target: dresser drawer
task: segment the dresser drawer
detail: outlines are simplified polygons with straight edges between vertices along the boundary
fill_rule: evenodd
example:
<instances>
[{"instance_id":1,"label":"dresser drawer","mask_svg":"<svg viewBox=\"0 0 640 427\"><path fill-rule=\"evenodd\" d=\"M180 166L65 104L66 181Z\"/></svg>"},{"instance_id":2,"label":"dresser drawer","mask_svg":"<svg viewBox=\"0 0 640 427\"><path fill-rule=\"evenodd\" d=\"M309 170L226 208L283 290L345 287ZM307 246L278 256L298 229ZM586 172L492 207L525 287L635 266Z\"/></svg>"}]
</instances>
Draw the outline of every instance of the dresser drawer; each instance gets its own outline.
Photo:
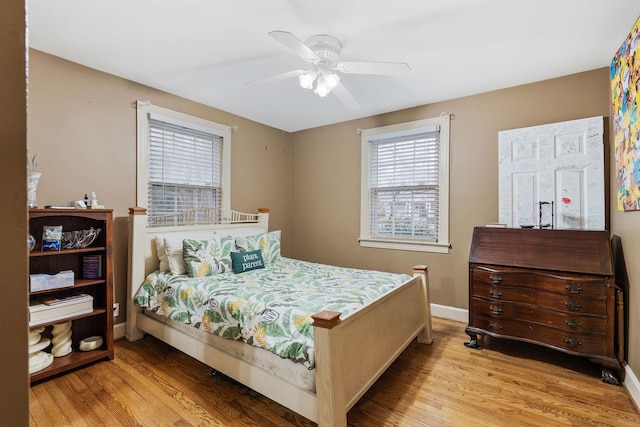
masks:
<instances>
[{"instance_id":1,"label":"dresser drawer","mask_svg":"<svg viewBox=\"0 0 640 427\"><path fill-rule=\"evenodd\" d=\"M531 288L524 287L520 288L516 287L499 285L492 285L482 282L476 282L471 284L472 288L471 292L473 298L481 298L496 301L523 303L566 312L604 316L607 314L607 307L606 300L602 299L588 298L580 298L570 294L559 294Z\"/></svg>"},{"instance_id":2,"label":"dresser drawer","mask_svg":"<svg viewBox=\"0 0 640 427\"><path fill-rule=\"evenodd\" d=\"M496 319L518 320L522 321L535 323L552 327L558 329L583 334L590 334L604 337L606 334L606 317L570 312L552 310L530 304L524 304L483 299L481 298L474 298L472 302L473 306L473 312L485 317L490 317Z\"/></svg>"},{"instance_id":3,"label":"dresser drawer","mask_svg":"<svg viewBox=\"0 0 640 427\"><path fill-rule=\"evenodd\" d=\"M608 282L606 278L577 275L565 275L539 271L533 272L525 270L504 268L505 269L497 269L486 267L476 267L471 270L471 280L477 282L494 285L500 285L531 288L562 294L585 298L591 298L606 299Z\"/></svg>"},{"instance_id":4,"label":"dresser drawer","mask_svg":"<svg viewBox=\"0 0 640 427\"><path fill-rule=\"evenodd\" d=\"M512 319L496 318L474 313L472 317L472 323L473 327L481 329L489 333L508 338L517 338L522 340L556 347L574 353L581 353L587 355L607 355L606 341L606 337L557 329L547 326L535 323Z\"/></svg>"}]
</instances>

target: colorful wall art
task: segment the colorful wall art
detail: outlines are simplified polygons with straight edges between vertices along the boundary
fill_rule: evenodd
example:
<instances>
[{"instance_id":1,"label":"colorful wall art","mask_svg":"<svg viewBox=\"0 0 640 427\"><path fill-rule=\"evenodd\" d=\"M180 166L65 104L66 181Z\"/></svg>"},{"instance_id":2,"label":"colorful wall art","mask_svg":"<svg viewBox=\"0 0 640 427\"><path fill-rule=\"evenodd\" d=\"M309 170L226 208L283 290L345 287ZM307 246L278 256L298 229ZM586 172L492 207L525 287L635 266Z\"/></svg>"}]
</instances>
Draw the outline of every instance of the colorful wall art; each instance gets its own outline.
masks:
<instances>
[{"instance_id":1,"label":"colorful wall art","mask_svg":"<svg viewBox=\"0 0 640 427\"><path fill-rule=\"evenodd\" d=\"M614 135L616 170L617 210L632 211L640 210L640 126L638 122L640 95L640 52L638 46L640 27L640 18L639 18L611 61L610 72L612 95L612 103L614 118Z\"/></svg>"}]
</instances>

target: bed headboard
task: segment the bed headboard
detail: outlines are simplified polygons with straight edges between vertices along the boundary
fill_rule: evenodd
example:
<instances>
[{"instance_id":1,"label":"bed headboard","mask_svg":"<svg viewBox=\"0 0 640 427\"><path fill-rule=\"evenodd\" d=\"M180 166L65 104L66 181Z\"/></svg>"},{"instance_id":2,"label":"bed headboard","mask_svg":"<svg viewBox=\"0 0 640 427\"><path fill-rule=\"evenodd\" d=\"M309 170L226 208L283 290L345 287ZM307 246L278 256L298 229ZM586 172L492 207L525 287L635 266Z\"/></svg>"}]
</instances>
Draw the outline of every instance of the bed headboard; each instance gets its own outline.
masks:
<instances>
[{"instance_id":1,"label":"bed headboard","mask_svg":"<svg viewBox=\"0 0 640 427\"><path fill-rule=\"evenodd\" d=\"M257 213L253 214L217 208L202 208L174 214L155 216L147 215L146 208L135 207L129 209L129 251L128 264L126 337L130 340L135 340L141 338L141 333L136 327L136 317L140 311L139 307L132 302L134 295L148 274L158 269L159 262L156 250L156 237L181 236L192 236L199 232L211 232L224 236L246 236L258 234L268 231L269 209L264 208L258 209Z\"/></svg>"}]
</instances>

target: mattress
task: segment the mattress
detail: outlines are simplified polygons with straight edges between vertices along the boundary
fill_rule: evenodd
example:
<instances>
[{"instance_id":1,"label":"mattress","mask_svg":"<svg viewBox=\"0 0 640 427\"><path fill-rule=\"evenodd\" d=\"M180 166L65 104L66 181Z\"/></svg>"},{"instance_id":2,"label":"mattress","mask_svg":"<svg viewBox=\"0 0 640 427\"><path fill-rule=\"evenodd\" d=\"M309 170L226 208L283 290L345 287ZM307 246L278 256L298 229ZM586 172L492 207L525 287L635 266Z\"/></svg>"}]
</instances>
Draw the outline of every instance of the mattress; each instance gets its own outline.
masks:
<instances>
[{"instance_id":1,"label":"mattress","mask_svg":"<svg viewBox=\"0 0 640 427\"><path fill-rule=\"evenodd\" d=\"M271 352L264 349L237 341L225 339L200 329L195 328L190 325L158 315L148 310L143 310L143 314L152 318L157 321L164 323L216 348L243 360L303 389L315 393L315 369L310 369L299 363L281 357Z\"/></svg>"}]
</instances>

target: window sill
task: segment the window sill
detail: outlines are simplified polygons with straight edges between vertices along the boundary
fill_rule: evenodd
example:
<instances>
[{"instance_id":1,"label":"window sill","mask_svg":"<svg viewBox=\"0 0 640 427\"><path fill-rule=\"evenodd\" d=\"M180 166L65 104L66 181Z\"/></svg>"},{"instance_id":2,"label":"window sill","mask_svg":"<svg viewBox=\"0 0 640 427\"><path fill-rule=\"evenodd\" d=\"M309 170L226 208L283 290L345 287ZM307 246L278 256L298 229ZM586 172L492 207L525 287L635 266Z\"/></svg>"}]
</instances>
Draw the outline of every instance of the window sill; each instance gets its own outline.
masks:
<instances>
[{"instance_id":1,"label":"window sill","mask_svg":"<svg viewBox=\"0 0 640 427\"><path fill-rule=\"evenodd\" d=\"M360 238L359 241L361 247L398 250L424 252L441 253L448 254L450 249L450 244L446 243L431 242L419 241L420 242L412 241L395 240L387 239Z\"/></svg>"}]
</instances>

